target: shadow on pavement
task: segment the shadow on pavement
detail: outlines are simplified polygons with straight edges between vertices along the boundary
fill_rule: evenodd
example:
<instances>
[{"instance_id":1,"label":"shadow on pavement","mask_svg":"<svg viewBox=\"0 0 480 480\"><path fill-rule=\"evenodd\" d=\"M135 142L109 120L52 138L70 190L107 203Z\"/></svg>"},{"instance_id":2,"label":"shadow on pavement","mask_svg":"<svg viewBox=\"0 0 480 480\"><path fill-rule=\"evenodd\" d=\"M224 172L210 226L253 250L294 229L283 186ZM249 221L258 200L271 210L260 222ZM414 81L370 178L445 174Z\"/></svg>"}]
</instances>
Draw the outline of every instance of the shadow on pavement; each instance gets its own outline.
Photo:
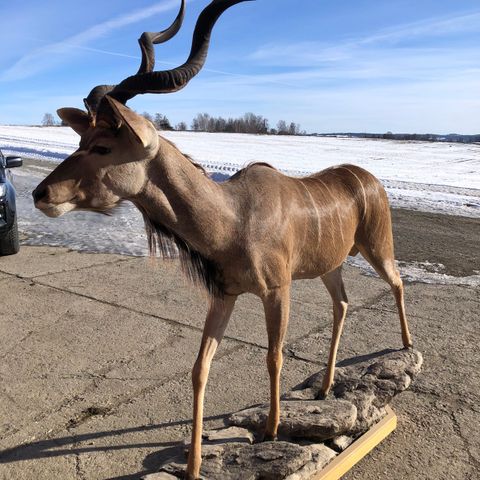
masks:
<instances>
[{"instance_id":1,"label":"shadow on pavement","mask_svg":"<svg viewBox=\"0 0 480 480\"><path fill-rule=\"evenodd\" d=\"M130 428L111 431L96 432L78 435L74 434L68 436L43 440L27 443L14 447L0 451L0 464L43 458L47 458L68 455L76 455L84 453L139 448L176 447L171 450L178 450L180 447L178 442L140 443L135 443L119 445L101 446L92 446L68 448L60 448L102 438L115 437L131 433L143 432L183 425L192 424L191 420L180 420L171 422ZM164 456L169 458L169 449L148 456L158 460L158 466L162 463ZM204 418L207 420L216 420L225 418L225 415L217 415ZM151 459L145 462L145 466L149 466L154 461ZM120 478L136 478L130 476Z\"/></svg>"}]
</instances>

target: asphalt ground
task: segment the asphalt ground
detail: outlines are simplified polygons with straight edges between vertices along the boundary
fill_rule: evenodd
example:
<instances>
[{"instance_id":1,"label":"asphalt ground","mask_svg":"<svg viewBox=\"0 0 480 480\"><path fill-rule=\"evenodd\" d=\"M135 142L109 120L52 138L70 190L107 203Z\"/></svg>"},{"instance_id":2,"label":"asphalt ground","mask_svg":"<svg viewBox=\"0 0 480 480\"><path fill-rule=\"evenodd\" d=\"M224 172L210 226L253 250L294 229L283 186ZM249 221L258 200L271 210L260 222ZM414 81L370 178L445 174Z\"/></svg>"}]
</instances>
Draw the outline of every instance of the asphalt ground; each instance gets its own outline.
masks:
<instances>
[{"instance_id":1,"label":"asphalt ground","mask_svg":"<svg viewBox=\"0 0 480 480\"><path fill-rule=\"evenodd\" d=\"M176 263L121 255L77 253L64 248L23 246L19 255L0 258L0 479L65 480L136 479L157 469L159 465L182 450L181 442L190 432L192 398L190 372L198 349L207 300L204 294L186 283ZM480 412L479 289L465 286L414 283L406 285L406 305L415 346L424 356L424 369L411 389L395 398L392 405L398 417L398 429L348 473L344 479L477 479L480 468ZM247 295L239 299L225 338L213 362L205 403L206 428L221 426L223 418L231 412L268 399L268 378L265 361L266 335L261 304L257 298ZM469 275L480 269L478 249L480 221L395 210L394 215L397 258L404 261L443 263L449 275ZM337 360L401 346L400 326L391 293L384 281L363 275L359 269L347 266L344 275L350 306ZM329 296L319 280L295 282L281 388L287 390L324 366L327 357L331 328L331 308Z\"/></svg>"}]
</instances>

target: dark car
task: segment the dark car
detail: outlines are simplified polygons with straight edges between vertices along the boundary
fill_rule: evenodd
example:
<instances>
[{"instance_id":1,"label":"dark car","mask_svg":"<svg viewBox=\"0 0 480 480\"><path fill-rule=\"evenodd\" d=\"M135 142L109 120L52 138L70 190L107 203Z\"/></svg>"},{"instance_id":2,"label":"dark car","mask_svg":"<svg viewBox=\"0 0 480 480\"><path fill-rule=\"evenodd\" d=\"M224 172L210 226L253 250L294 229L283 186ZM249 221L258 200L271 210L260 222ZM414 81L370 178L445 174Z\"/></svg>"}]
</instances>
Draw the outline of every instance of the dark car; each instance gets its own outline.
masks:
<instances>
[{"instance_id":1,"label":"dark car","mask_svg":"<svg viewBox=\"0 0 480 480\"><path fill-rule=\"evenodd\" d=\"M0 255L8 255L17 253L19 250L19 241L17 221L16 203L15 198L15 190L11 182L12 178L9 168L18 167L22 165L22 160L20 157L12 156L5 157L0 150Z\"/></svg>"}]
</instances>

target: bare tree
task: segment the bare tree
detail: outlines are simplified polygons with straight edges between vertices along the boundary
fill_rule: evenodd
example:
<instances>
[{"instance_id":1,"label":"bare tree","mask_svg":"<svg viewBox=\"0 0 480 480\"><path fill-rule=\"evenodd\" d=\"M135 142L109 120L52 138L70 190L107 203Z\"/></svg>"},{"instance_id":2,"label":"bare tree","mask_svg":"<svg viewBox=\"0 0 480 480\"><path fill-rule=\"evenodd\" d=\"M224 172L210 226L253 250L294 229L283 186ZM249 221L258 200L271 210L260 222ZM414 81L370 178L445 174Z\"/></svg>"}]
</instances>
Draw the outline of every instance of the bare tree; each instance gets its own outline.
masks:
<instances>
[{"instance_id":1,"label":"bare tree","mask_svg":"<svg viewBox=\"0 0 480 480\"><path fill-rule=\"evenodd\" d=\"M295 123L296 122L291 122L288 130L289 135L298 135L300 132L300 125Z\"/></svg>"},{"instance_id":2,"label":"bare tree","mask_svg":"<svg viewBox=\"0 0 480 480\"><path fill-rule=\"evenodd\" d=\"M287 126L287 124L284 120L280 120L277 124L277 132L275 132L279 135L299 135L301 131L301 129L300 124L294 123L296 122L290 122Z\"/></svg>"},{"instance_id":3,"label":"bare tree","mask_svg":"<svg viewBox=\"0 0 480 480\"><path fill-rule=\"evenodd\" d=\"M192 124L192 129L195 131L210 131L209 129L209 125L211 117L208 113L200 113L193 119Z\"/></svg>"},{"instance_id":4,"label":"bare tree","mask_svg":"<svg viewBox=\"0 0 480 480\"><path fill-rule=\"evenodd\" d=\"M283 120L279 120L277 124L277 134L280 135L284 135L288 134L288 130L286 122Z\"/></svg>"},{"instance_id":5,"label":"bare tree","mask_svg":"<svg viewBox=\"0 0 480 480\"><path fill-rule=\"evenodd\" d=\"M187 124L183 121L179 122L175 127L177 131L186 131L187 129Z\"/></svg>"},{"instance_id":6,"label":"bare tree","mask_svg":"<svg viewBox=\"0 0 480 480\"><path fill-rule=\"evenodd\" d=\"M153 122L157 130L173 130L173 128L170 123L170 122L166 116L156 112Z\"/></svg>"},{"instance_id":7,"label":"bare tree","mask_svg":"<svg viewBox=\"0 0 480 480\"><path fill-rule=\"evenodd\" d=\"M144 118L152 123L154 123L154 120L151 114L147 112L144 112L141 114Z\"/></svg>"},{"instance_id":8,"label":"bare tree","mask_svg":"<svg viewBox=\"0 0 480 480\"><path fill-rule=\"evenodd\" d=\"M53 114L49 113L45 113L42 120L42 125L45 126L54 126L55 124L55 120Z\"/></svg>"},{"instance_id":9,"label":"bare tree","mask_svg":"<svg viewBox=\"0 0 480 480\"><path fill-rule=\"evenodd\" d=\"M198 119L196 116L192 121L191 128L194 131L198 131L200 130L199 126Z\"/></svg>"},{"instance_id":10,"label":"bare tree","mask_svg":"<svg viewBox=\"0 0 480 480\"><path fill-rule=\"evenodd\" d=\"M243 133L251 133L255 134L260 133L268 133L268 121L263 117L249 112L245 114L242 120L242 127Z\"/></svg>"}]
</instances>

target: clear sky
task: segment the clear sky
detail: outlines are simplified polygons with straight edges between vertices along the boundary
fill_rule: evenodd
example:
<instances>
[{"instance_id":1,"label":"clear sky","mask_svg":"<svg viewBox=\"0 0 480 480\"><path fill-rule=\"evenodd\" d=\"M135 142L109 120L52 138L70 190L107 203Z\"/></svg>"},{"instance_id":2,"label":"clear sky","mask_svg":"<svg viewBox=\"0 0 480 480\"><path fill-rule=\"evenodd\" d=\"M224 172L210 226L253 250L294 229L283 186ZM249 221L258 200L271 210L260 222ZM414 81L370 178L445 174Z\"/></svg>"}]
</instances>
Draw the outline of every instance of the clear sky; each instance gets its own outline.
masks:
<instances>
[{"instance_id":1,"label":"clear sky","mask_svg":"<svg viewBox=\"0 0 480 480\"><path fill-rule=\"evenodd\" d=\"M272 127L280 119L297 122L309 132L357 131L386 132L480 133L480 1L473 0L257 0L233 6L221 17L214 29L210 51L205 68L184 90L174 94L138 96L128 103L135 111L166 114L173 124L183 120L189 124L196 113L207 112L213 115L238 116L250 111L268 118ZM96 84L117 83L137 70L140 57L137 39L143 31L157 31L166 28L176 15L180 0L24 0L12 1L0 0L0 124L38 124L45 113L66 106L83 108L82 99ZM209 0L189 0L183 29L173 40L156 48L157 70L182 64L189 52L192 32L197 16Z\"/></svg>"}]
</instances>

